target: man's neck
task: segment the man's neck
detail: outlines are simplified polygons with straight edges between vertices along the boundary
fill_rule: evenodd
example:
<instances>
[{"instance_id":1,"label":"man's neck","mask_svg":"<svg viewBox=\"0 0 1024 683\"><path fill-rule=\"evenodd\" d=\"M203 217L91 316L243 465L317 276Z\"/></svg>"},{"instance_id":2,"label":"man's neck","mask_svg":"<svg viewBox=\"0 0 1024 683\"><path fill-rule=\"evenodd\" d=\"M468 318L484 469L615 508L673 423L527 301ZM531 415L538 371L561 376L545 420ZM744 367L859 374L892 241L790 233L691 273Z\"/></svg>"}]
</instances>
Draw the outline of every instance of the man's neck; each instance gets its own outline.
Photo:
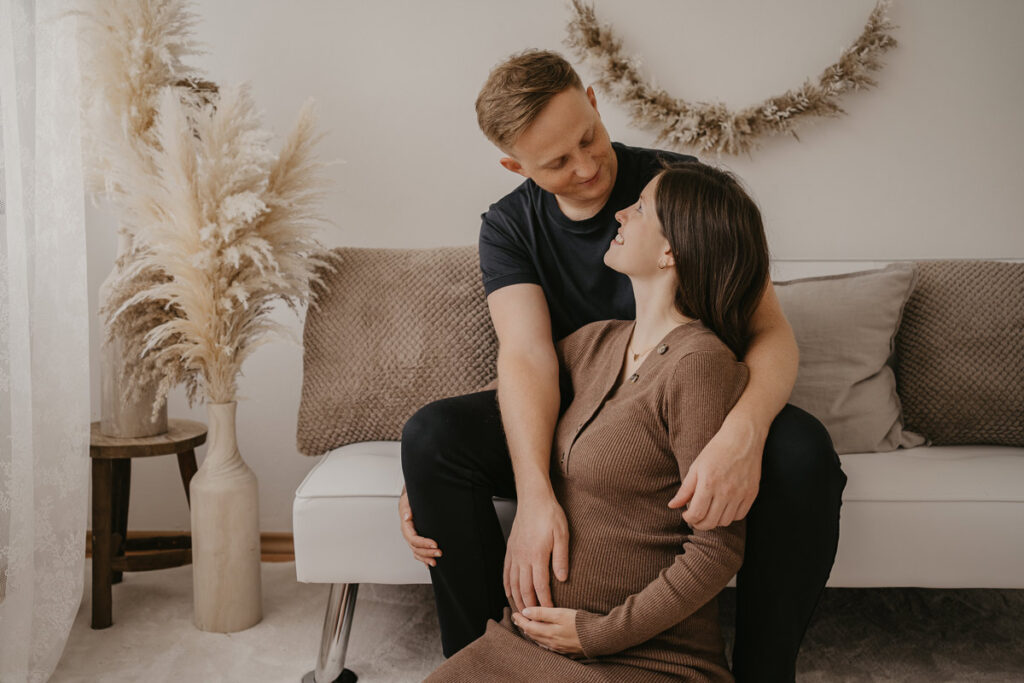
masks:
<instances>
[{"instance_id":1,"label":"man's neck","mask_svg":"<svg viewBox=\"0 0 1024 683\"><path fill-rule=\"evenodd\" d=\"M597 199L590 202L580 204L574 203L558 195L555 195L556 200L559 208L568 219L574 221L581 221L589 219L598 214L607 202L610 197L610 192L609 196Z\"/></svg>"}]
</instances>

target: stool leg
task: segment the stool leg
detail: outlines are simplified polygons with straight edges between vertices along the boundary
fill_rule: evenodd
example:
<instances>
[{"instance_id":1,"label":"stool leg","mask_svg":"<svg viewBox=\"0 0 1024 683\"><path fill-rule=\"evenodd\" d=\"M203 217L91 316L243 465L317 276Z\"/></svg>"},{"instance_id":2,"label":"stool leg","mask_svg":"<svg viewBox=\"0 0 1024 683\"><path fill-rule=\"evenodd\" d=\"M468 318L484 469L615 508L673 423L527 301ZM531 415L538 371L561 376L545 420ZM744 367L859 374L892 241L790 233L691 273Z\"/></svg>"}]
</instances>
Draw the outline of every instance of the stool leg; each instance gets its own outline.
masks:
<instances>
[{"instance_id":1,"label":"stool leg","mask_svg":"<svg viewBox=\"0 0 1024 683\"><path fill-rule=\"evenodd\" d=\"M194 450L190 450L177 454L180 475L184 486L187 501L190 507L190 482L193 476L198 470Z\"/></svg>"},{"instance_id":2,"label":"stool leg","mask_svg":"<svg viewBox=\"0 0 1024 683\"><path fill-rule=\"evenodd\" d=\"M359 583L332 584L330 590L323 628L320 650L316 669L306 674L302 679L303 683L355 683L357 677L355 673L344 667L349 636L353 619Z\"/></svg>"},{"instance_id":3,"label":"stool leg","mask_svg":"<svg viewBox=\"0 0 1024 683\"><path fill-rule=\"evenodd\" d=\"M92 464L93 497L92 506L92 617L91 628L96 629L108 628L112 623L111 564L112 469L110 459L93 459Z\"/></svg>"},{"instance_id":4,"label":"stool leg","mask_svg":"<svg viewBox=\"0 0 1024 683\"><path fill-rule=\"evenodd\" d=\"M131 472L131 460L126 458L112 460L112 557L121 558L125 557L126 548L127 526L130 496ZM123 577L122 571L112 571L112 583L117 584L121 582Z\"/></svg>"}]
</instances>

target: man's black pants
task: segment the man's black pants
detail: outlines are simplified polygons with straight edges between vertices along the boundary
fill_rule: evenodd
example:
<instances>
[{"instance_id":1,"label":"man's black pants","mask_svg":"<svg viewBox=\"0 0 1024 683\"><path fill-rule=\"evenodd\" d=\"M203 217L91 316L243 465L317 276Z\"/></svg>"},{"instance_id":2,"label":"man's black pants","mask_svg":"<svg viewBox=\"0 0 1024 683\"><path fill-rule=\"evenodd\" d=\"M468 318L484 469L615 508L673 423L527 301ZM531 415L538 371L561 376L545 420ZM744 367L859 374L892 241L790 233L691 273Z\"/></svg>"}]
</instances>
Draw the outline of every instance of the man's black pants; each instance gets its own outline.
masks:
<instances>
[{"instance_id":1,"label":"man's black pants","mask_svg":"<svg viewBox=\"0 0 1024 683\"><path fill-rule=\"evenodd\" d=\"M773 422L766 442L759 493L748 515L744 561L737 578L736 623L733 670L738 681L794 681L797 652L812 614L827 581L837 550L841 494L847 480L826 430L817 419L797 407L787 404ZM504 539L491 497L515 498L514 476L494 390L437 401L420 409L405 425L402 437L402 465L415 526L419 535L436 540L443 555L430 570L440 622L444 655L449 657L484 633L487 618L499 620L507 602L503 586Z\"/></svg>"}]
</instances>

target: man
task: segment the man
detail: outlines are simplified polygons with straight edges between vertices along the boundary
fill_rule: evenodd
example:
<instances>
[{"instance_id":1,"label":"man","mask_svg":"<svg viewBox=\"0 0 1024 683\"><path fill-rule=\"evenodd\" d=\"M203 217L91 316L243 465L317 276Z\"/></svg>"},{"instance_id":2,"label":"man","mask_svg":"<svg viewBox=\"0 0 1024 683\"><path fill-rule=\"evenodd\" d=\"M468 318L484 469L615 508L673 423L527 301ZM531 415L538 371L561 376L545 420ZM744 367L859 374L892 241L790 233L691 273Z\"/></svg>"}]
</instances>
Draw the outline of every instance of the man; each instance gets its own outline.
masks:
<instances>
[{"instance_id":1,"label":"man","mask_svg":"<svg viewBox=\"0 0 1024 683\"><path fill-rule=\"evenodd\" d=\"M565 517L551 490L549 469L554 428L566 397L561 389L554 342L593 320L635 317L629 280L603 265L602 257L618 227L613 213L635 201L641 189L660 168L660 158L680 160L692 157L612 144L600 118L593 89L585 89L572 67L556 53L528 50L495 68L477 99L478 120L485 135L502 151L501 166L527 180L484 213L479 245L484 288L499 343L498 389L437 401L415 413L403 430L402 459L408 493L401 498L402 531L415 556L430 567L446 656L450 656L484 632L487 618L500 618L503 607L551 606L550 581L568 578L568 532ZM798 647L830 571L838 539L838 512L845 479L827 432L815 418L786 403L797 375L798 350L769 281L753 320L754 333L744 360L751 371L748 386L717 434L698 457L669 506L686 509L681 518L694 529L710 529L747 517L745 560L738 577L736 639L733 668L738 680L793 681ZM507 547L491 503L492 496L516 498L519 504Z\"/></svg>"}]
</instances>

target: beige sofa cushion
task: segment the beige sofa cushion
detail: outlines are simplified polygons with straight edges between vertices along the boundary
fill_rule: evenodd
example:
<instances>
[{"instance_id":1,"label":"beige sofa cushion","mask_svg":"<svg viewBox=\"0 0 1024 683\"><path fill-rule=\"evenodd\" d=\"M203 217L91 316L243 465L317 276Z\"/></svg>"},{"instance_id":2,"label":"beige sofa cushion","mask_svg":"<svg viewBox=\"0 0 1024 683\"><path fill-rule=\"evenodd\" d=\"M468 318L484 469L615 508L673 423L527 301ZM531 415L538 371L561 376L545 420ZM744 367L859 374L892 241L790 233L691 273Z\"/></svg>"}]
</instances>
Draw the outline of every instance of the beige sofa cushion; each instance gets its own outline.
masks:
<instances>
[{"instance_id":1,"label":"beige sofa cushion","mask_svg":"<svg viewBox=\"0 0 1024 683\"><path fill-rule=\"evenodd\" d=\"M916 278L912 263L897 263L882 269L774 283L783 310L793 329L800 352L799 374L789 402L807 411L819 419L828 430L838 453L889 451L924 444L924 437L904 429L893 369L894 341L903 310Z\"/></svg>"},{"instance_id":2,"label":"beige sofa cushion","mask_svg":"<svg viewBox=\"0 0 1024 683\"><path fill-rule=\"evenodd\" d=\"M318 310L309 310L304 330L303 382L297 432L298 451L315 456L354 442L400 439L403 424L420 407L439 398L470 393L495 377L497 345L482 286L476 246L428 249L373 249L337 248L331 251L336 272L321 272L326 288L316 287Z\"/></svg>"},{"instance_id":3,"label":"beige sofa cushion","mask_svg":"<svg viewBox=\"0 0 1024 683\"><path fill-rule=\"evenodd\" d=\"M898 353L896 371L907 427L924 434L937 445L974 444L1024 446L1024 263L966 260L947 260L918 263L919 279L907 305L904 321L896 340Z\"/></svg>"}]
</instances>

